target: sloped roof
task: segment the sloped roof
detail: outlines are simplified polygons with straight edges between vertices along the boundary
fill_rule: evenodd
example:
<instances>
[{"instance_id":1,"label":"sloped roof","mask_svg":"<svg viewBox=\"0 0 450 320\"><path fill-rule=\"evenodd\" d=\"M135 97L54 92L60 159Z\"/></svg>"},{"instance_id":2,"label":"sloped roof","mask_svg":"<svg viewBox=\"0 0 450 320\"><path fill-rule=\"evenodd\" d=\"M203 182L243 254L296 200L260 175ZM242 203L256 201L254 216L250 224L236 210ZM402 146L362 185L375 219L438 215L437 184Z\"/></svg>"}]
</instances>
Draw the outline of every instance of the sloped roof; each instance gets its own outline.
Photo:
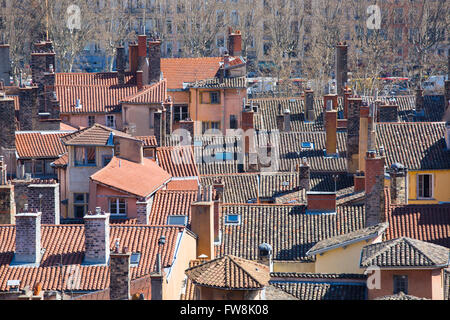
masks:
<instances>
[{"instance_id":1,"label":"sloped roof","mask_svg":"<svg viewBox=\"0 0 450 320\"><path fill-rule=\"evenodd\" d=\"M169 90L172 89L183 89L183 82L194 82L198 80L207 79L215 77L220 67L220 62L223 62L223 57L203 57L201 58L165 58L161 59L161 68L164 78L168 80L167 86Z\"/></svg>"},{"instance_id":2,"label":"sloped roof","mask_svg":"<svg viewBox=\"0 0 450 320\"><path fill-rule=\"evenodd\" d=\"M15 136L16 150L20 159L42 158L56 158L67 152L66 146L62 142L60 138L68 134L68 132L44 131L35 131L31 132L21 131L16 131Z\"/></svg>"},{"instance_id":3,"label":"sloped roof","mask_svg":"<svg viewBox=\"0 0 450 320\"><path fill-rule=\"evenodd\" d=\"M446 131L444 122L418 122L416 123L378 123L376 127L376 138L378 147L384 146L386 158L386 165L390 166L395 163L401 163L410 170L443 169L450 169L450 155L446 148L444 136Z\"/></svg>"},{"instance_id":4,"label":"sloped roof","mask_svg":"<svg viewBox=\"0 0 450 320\"><path fill-rule=\"evenodd\" d=\"M101 290L109 287L109 266L93 266L83 265L85 246L85 230L84 225L43 225L41 231L42 237L41 246L46 249L39 267L30 267L10 266L15 251L15 225L0 225L0 291L7 291L7 280L21 280L20 289L28 285L32 288L39 282L43 284L42 290L61 290L61 271L65 276L69 275L78 269L80 277L79 286L75 287L73 291L86 291ZM177 235L185 229L183 227L130 225L111 225L110 230L110 249L115 247L115 239L120 238L121 247L127 247L130 252L141 252L139 266L130 268L130 275L132 280L148 275L152 271L156 261L156 253L161 250L162 266L170 266L175 255ZM155 244L163 234L166 238L166 244L160 248ZM69 281L64 281L64 289L69 290ZM61 257L63 266L59 267Z\"/></svg>"},{"instance_id":5,"label":"sloped roof","mask_svg":"<svg viewBox=\"0 0 450 320\"><path fill-rule=\"evenodd\" d=\"M191 210L191 204L197 200L197 191L165 190L159 190L155 195L153 202L149 220L149 224L156 225L166 225L168 216L172 216L185 215L188 217L188 224L190 224Z\"/></svg>"},{"instance_id":6,"label":"sloped roof","mask_svg":"<svg viewBox=\"0 0 450 320\"><path fill-rule=\"evenodd\" d=\"M421 298L414 296L405 294L402 292L399 293L399 294L384 296L375 298L374 300L429 300L425 298Z\"/></svg>"},{"instance_id":7,"label":"sloped roof","mask_svg":"<svg viewBox=\"0 0 450 320\"><path fill-rule=\"evenodd\" d=\"M322 253L335 248L345 246L357 242L376 237L385 231L388 226L388 223L380 223L380 224L348 233L344 234L334 237L322 240L315 244L306 254L307 256L316 255Z\"/></svg>"},{"instance_id":8,"label":"sloped roof","mask_svg":"<svg viewBox=\"0 0 450 320\"><path fill-rule=\"evenodd\" d=\"M155 136L136 136L133 138L143 141L143 147L157 147L158 145L158 144L157 140Z\"/></svg>"},{"instance_id":9,"label":"sloped roof","mask_svg":"<svg viewBox=\"0 0 450 320\"><path fill-rule=\"evenodd\" d=\"M173 176L176 177L195 177L199 175L192 150L191 146L180 146L178 147L161 147L157 148L157 160L159 165Z\"/></svg>"},{"instance_id":10,"label":"sloped roof","mask_svg":"<svg viewBox=\"0 0 450 320\"><path fill-rule=\"evenodd\" d=\"M130 193L140 197L147 197L167 182L171 178L170 174L160 167L153 161L143 158L143 163L138 163L117 157L113 157L106 167L105 167L93 174L90 178L92 181Z\"/></svg>"},{"instance_id":11,"label":"sloped roof","mask_svg":"<svg viewBox=\"0 0 450 320\"><path fill-rule=\"evenodd\" d=\"M132 138L129 134L116 130L112 129L100 124L95 123L92 127L89 127L64 136L61 139L65 145L78 145L101 146L106 146L111 135L111 133L114 135Z\"/></svg>"},{"instance_id":12,"label":"sloped roof","mask_svg":"<svg viewBox=\"0 0 450 320\"><path fill-rule=\"evenodd\" d=\"M144 86L143 90L139 91L132 95L121 100L121 102L125 102L131 104L157 104L166 101L167 97L167 91L166 87L167 85L167 81L168 80L164 79L159 82L152 85Z\"/></svg>"},{"instance_id":13,"label":"sloped roof","mask_svg":"<svg viewBox=\"0 0 450 320\"><path fill-rule=\"evenodd\" d=\"M64 154L52 163L53 166L58 167L66 167L69 162L68 153L66 153Z\"/></svg>"},{"instance_id":14,"label":"sloped roof","mask_svg":"<svg viewBox=\"0 0 450 320\"><path fill-rule=\"evenodd\" d=\"M98 73L55 73L55 85L68 86L78 85L95 86L114 86L119 85L118 76L118 72L102 72ZM130 72L126 72L125 75L124 84L129 85L136 85L135 76Z\"/></svg>"},{"instance_id":15,"label":"sloped roof","mask_svg":"<svg viewBox=\"0 0 450 320\"><path fill-rule=\"evenodd\" d=\"M430 243L410 238L403 237L396 239L387 241L366 246L362 249L361 256L360 267L367 267L374 266L383 267L437 267L448 266L450 249Z\"/></svg>"},{"instance_id":16,"label":"sloped roof","mask_svg":"<svg viewBox=\"0 0 450 320\"><path fill-rule=\"evenodd\" d=\"M246 88L246 78L244 75L243 77L225 78L221 82L219 78L215 78L200 80L193 82L188 83L187 86L189 88L202 88L233 89Z\"/></svg>"},{"instance_id":17,"label":"sloped roof","mask_svg":"<svg viewBox=\"0 0 450 320\"><path fill-rule=\"evenodd\" d=\"M239 290L241 289L252 290L262 289L267 285L270 278L269 269L267 266L248 260L229 255L228 255L209 261L197 266L192 267L186 270L186 275L192 280L195 285L218 288L230 290Z\"/></svg>"}]
</instances>

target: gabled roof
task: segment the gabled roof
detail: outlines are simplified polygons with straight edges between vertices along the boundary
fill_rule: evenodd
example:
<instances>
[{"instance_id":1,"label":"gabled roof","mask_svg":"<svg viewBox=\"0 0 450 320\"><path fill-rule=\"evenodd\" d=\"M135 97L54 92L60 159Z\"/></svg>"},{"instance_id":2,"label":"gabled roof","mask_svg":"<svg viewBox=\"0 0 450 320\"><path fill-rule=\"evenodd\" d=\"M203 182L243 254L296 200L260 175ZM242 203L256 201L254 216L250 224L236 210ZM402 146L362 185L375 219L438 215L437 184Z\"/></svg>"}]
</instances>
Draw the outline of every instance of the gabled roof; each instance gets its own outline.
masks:
<instances>
[{"instance_id":1,"label":"gabled roof","mask_svg":"<svg viewBox=\"0 0 450 320\"><path fill-rule=\"evenodd\" d=\"M175 177L195 177L199 175L197 167L194 159L194 155L191 146L180 146L176 147L161 147L157 148L157 154L156 154L158 163L161 167Z\"/></svg>"},{"instance_id":2,"label":"gabled roof","mask_svg":"<svg viewBox=\"0 0 450 320\"><path fill-rule=\"evenodd\" d=\"M66 153L64 154L52 163L52 166L57 167L65 167L67 166L69 162L68 153Z\"/></svg>"},{"instance_id":3,"label":"gabled roof","mask_svg":"<svg viewBox=\"0 0 450 320\"><path fill-rule=\"evenodd\" d=\"M361 229L334 237L322 240L315 244L306 254L308 256L316 255L337 248L350 245L351 244L362 241L378 237L381 234L385 231L388 226L388 223L380 223L380 224L366 228Z\"/></svg>"},{"instance_id":4,"label":"gabled roof","mask_svg":"<svg viewBox=\"0 0 450 320\"><path fill-rule=\"evenodd\" d=\"M402 237L400 238L379 243L369 245L363 248L361 254L360 266L363 267L377 266L382 268L395 267L415 267L419 268L424 267L444 267L449 265L449 249L438 245L414 239Z\"/></svg>"},{"instance_id":5,"label":"gabled roof","mask_svg":"<svg viewBox=\"0 0 450 320\"><path fill-rule=\"evenodd\" d=\"M144 158L142 163L138 163L117 157L113 157L107 166L98 171L91 176L90 179L95 182L144 198L150 195L170 180L172 176L154 162L154 161Z\"/></svg>"},{"instance_id":6,"label":"gabled roof","mask_svg":"<svg viewBox=\"0 0 450 320\"><path fill-rule=\"evenodd\" d=\"M60 138L68 134L68 132L54 131L16 131L15 138L16 150L20 159L54 158L57 158L68 151L62 142Z\"/></svg>"},{"instance_id":7,"label":"gabled roof","mask_svg":"<svg viewBox=\"0 0 450 320\"><path fill-rule=\"evenodd\" d=\"M128 104L157 104L166 101L167 97L167 92L166 88L167 84L167 80L165 79L161 81L152 85L144 86L143 90L139 91L131 96L123 98L120 102L125 102Z\"/></svg>"},{"instance_id":8,"label":"gabled roof","mask_svg":"<svg viewBox=\"0 0 450 320\"><path fill-rule=\"evenodd\" d=\"M68 86L78 85L95 86L115 86L119 85L118 76L118 72L102 72L98 73L55 73L55 85ZM124 82L125 85L136 85L135 76L130 72L126 72Z\"/></svg>"},{"instance_id":9,"label":"gabled roof","mask_svg":"<svg viewBox=\"0 0 450 320\"><path fill-rule=\"evenodd\" d=\"M195 285L218 288L228 290L256 290L264 288L268 283L270 278L269 269L267 266L248 260L229 255L228 255L209 261L197 266L192 267L186 270L186 275L192 280Z\"/></svg>"},{"instance_id":10,"label":"gabled roof","mask_svg":"<svg viewBox=\"0 0 450 320\"><path fill-rule=\"evenodd\" d=\"M156 225L167 225L167 220L168 216L173 216L184 215L188 217L188 224L190 224L191 210L191 204L197 200L197 195L198 191L164 190L159 190L155 195L153 201L151 212L149 220L149 224Z\"/></svg>"},{"instance_id":11,"label":"gabled roof","mask_svg":"<svg viewBox=\"0 0 450 320\"><path fill-rule=\"evenodd\" d=\"M88 291L101 290L109 287L109 266L89 266L83 264L85 245L85 230L84 225L42 225L41 233L42 235L41 246L46 249L39 267L30 267L10 266L15 251L15 225L0 225L0 291L7 291L7 280L20 280L20 290L28 285L32 288L41 281L43 290L61 290L61 272L67 276L79 270L79 283L72 291ZM182 227L166 226L122 225L111 225L110 230L110 248L114 248L116 239L120 238L121 247L127 247L130 252L141 252L139 266L130 268L130 274L131 280L140 278L149 274L154 268L156 261L156 254L161 250L162 266L170 266L174 259L177 246L177 237L186 229ZM163 234L166 238L166 244L159 249L157 245L158 240ZM69 290L69 282L64 280L64 289ZM63 268L59 266L61 257Z\"/></svg>"},{"instance_id":12,"label":"gabled roof","mask_svg":"<svg viewBox=\"0 0 450 320\"><path fill-rule=\"evenodd\" d=\"M386 165L390 166L395 163L401 163L410 170L445 169L450 169L450 154L446 149L446 145L444 137L446 131L444 122L419 122L415 123L378 123L376 127L376 138L378 147L384 146L386 158Z\"/></svg>"},{"instance_id":13,"label":"gabled roof","mask_svg":"<svg viewBox=\"0 0 450 320\"><path fill-rule=\"evenodd\" d=\"M207 79L215 77L220 67L220 62L223 62L223 57L203 57L201 58L169 58L161 59L161 68L164 78L168 80L167 86L169 90L172 89L183 89L183 82L194 82L198 80Z\"/></svg>"},{"instance_id":14,"label":"gabled roof","mask_svg":"<svg viewBox=\"0 0 450 320\"><path fill-rule=\"evenodd\" d=\"M129 134L116 130L112 129L100 124L96 124L91 127L86 128L64 136L61 139L65 145L71 145L75 146L77 145L84 146L82 145L91 146L106 146L110 140L111 134L124 137L133 138Z\"/></svg>"}]
</instances>

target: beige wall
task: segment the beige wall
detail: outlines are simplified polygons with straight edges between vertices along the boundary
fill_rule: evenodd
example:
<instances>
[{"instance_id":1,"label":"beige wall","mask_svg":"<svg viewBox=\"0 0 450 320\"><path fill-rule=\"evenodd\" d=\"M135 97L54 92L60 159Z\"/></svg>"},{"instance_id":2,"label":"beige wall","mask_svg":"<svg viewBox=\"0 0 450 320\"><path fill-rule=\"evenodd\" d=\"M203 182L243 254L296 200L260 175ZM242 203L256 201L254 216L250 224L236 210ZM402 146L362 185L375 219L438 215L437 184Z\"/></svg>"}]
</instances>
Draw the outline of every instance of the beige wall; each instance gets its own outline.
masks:
<instances>
[{"instance_id":1,"label":"beige wall","mask_svg":"<svg viewBox=\"0 0 450 320\"><path fill-rule=\"evenodd\" d=\"M288 272L305 273L309 273L314 272L315 268L315 264L313 263L306 263L290 261L273 261L273 272Z\"/></svg>"},{"instance_id":2,"label":"beige wall","mask_svg":"<svg viewBox=\"0 0 450 320\"><path fill-rule=\"evenodd\" d=\"M205 287L201 287L199 286L195 289L200 291L200 300L260 300L261 296L262 290L225 290L213 288Z\"/></svg>"},{"instance_id":3,"label":"beige wall","mask_svg":"<svg viewBox=\"0 0 450 320\"><path fill-rule=\"evenodd\" d=\"M154 135L154 122L152 127L150 127L150 118L153 122L154 115L153 117L154 110L155 111L161 107L161 105L136 105L124 104L122 110L122 120L125 125L135 125L135 131L131 132L132 135L137 136L147 136Z\"/></svg>"}]
</instances>

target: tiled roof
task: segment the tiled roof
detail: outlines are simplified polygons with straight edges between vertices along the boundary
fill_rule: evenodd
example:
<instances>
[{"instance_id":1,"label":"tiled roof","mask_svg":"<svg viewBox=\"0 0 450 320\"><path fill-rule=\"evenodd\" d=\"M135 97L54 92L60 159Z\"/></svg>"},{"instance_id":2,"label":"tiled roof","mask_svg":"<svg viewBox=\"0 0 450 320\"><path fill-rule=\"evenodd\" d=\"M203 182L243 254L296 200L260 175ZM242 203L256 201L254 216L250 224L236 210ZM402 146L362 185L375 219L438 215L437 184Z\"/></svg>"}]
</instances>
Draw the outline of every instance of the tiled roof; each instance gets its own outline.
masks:
<instances>
[{"instance_id":1,"label":"tiled roof","mask_svg":"<svg viewBox=\"0 0 450 320\"><path fill-rule=\"evenodd\" d=\"M119 85L117 72L104 72L100 73L55 73L55 85L68 86L78 85L95 86L114 86ZM130 72L125 73L125 79L124 83L130 85L136 85L135 76Z\"/></svg>"},{"instance_id":2,"label":"tiled roof","mask_svg":"<svg viewBox=\"0 0 450 320\"><path fill-rule=\"evenodd\" d=\"M74 127L73 126L66 123L61 122L60 125L60 130L63 131L73 131L71 130L75 131L80 129L82 128L78 128Z\"/></svg>"},{"instance_id":3,"label":"tiled roof","mask_svg":"<svg viewBox=\"0 0 450 320\"><path fill-rule=\"evenodd\" d=\"M191 279L186 276L185 282L186 284L184 293L181 294L180 300L194 300L196 299L195 292L195 286L192 281ZM202 264L203 262L204 261L198 259L196 260L191 260L189 263L189 268L191 268Z\"/></svg>"},{"instance_id":4,"label":"tiled roof","mask_svg":"<svg viewBox=\"0 0 450 320\"><path fill-rule=\"evenodd\" d=\"M246 88L246 77L244 76L245 77L225 78L224 77L223 82L220 82L220 79L216 77L210 79L198 80L194 82L189 83L187 86L189 88L214 88L223 89Z\"/></svg>"},{"instance_id":5,"label":"tiled roof","mask_svg":"<svg viewBox=\"0 0 450 320\"><path fill-rule=\"evenodd\" d=\"M194 177L199 175L197 167L194 159L194 155L190 146L180 146L178 147L161 147L157 148L157 160L159 165L173 176L176 177Z\"/></svg>"},{"instance_id":6,"label":"tiled roof","mask_svg":"<svg viewBox=\"0 0 450 320\"><path fill-rule=\"evenodd\" d=\"M100 124L95 124L91 127L80 130L62 137L62 141L63 141L65 145L79 145L102 146L106 146L111 135L112 132L114 135L132 138L131 135L125 133L117 130L112 129Z\"/></svg>"},{"instance_id":7,"label":"tiled roof","mask_svg":"<svg viewBox=\"0 0 450 320\"><path fill-rule=\"evenodd\" d=\"M397 239L387 241L366 246L362 249L361 256L360 267L367 267L374 266L383 267L430 267L449 266L449 249L438 245L414 239L402 237Z\"/></svg>"},{"instance_id":8,"label":"tiled roof","mask_svg":"<svg viewBox=\"0 0 450 320\"><path fill-rule=\"evenodd\" d=\"M377 237L385 231L388 226L388 223L382 223L377 225L365 228L348 233L344 234L334 237L325 239L315 244L306 254L310 256L319 254L335 248L345 246L357 242Z\"/></svg>"},{"instance_id":9,"label":"tiled roof","mask_svg":"<svg viewBox=\"0 0 450 320\"><path fill-rule=\"evenodd\" d=\"M79 267L80 282L79 287L74 288L74 291L86 291L101 290L109 287L109 266L90 266L82 264L85 250L85 234L83 225L43 225L41 230L42 236L41 246L46 249L39 267L21 267L17 266L11 267L9 265L14 255L15 241L15 225L1 225L0 230L0 291L7 291L7 280L21 280L20 289L28 285L32 288L40 281L43 285L42 290L60 290L62 286L60 281L62 273L66 278ZM120 238L121 247L127 247L130 252L141 252L139 265L130 269L132 279L136 279L148 274L152 271L156 261L156 253L161 251L162 266L170 266L175 255L177 237L185 228L177 227L145 226L141 225L137 226L113 225L110 230L110 248L114 248L116 239ZM161 248L155 245L163 234L166 238L166 244ZM64 290L69 290L69 283L64 281ZM63 268L59 267L61 257Z\"/></svg>"},{"instance_id":10,"label":"tiled roof","mask_svg":"<svg viewBox=\"0 0 450 320\"><path fill-rule=\"evenodd\" d=\"M415 296L409 295L407 295L402 292L401 292L398 294L392 295L379 297L374 299L375 300L429 300L425 298L420 298Z\"/></svg>"},{"instance_id":11,"label":"tiled roof","mask_svg":"<svg viewBox=\"0 0 450 320\"><path fill-rule=\"evenodd\" d=\"M192 280L195 285L231 290L236 289L258 290L263 288L267 285L270 278L269 273L269 268L264 265L230 255L225 255L225 256L212 260L186 270L186 275Z\"/></svg>"},{"instance_id":12,"label":"tiled roof","mask_svg":"<svg viewBox=\"0 0 450 320\"><path fill-rule=\"evenodd\" d=\"M153 201L152 208L149 219L149 224L154 225L166 225L168 216L177 215L184 215L188 217L188 224L190 224L191 210L191 204L197 200L197 191L189 191L159 190L155 195Z\"/></svg>"},{"instance_id":13,"label":"tiled roof","mask_svg":"<svg viewBox=\"0 0 450 320\"><path fill-rule=\"evenodd\" d=\"M386 219L389 224L389 227L386 232L386 239L390 240L402 237L407 237L432 243L450 248L450 204L433 205L405 205L391 206L386 213Z\"/></svg>"},{"instance_id":14,"label":"tiled roof","mask_svg":"<svg viewBox=\"0 0 450 320\"><path fill-rule=\"evenodd\" d=\"M316 243L324 239L351 232L364 227L365 218L363 205L345 206L337 207L337 213L319 215L305 214L305 206L277 205L235 205L229 204L222 207L219 224L222 231L222 237L221 244L216 247L216 256L230 254L252 260L257 260L257 249L260 244L267 243L273 247L273 260L282 260L311 261L311 258L306 256L306 252ZM224 224L225 215L234 214L241 216L241 223L237 225Z\"/></svg>"},{"instance_id":15,"label":"tiled roof","mask_svg":"<svg viewBox=\"0 0 450 320\"><path fill-rule=\"evenodd\" d=\"M166 183L171 177L171 175L157 165L154 161L144 158L142 163L138 163L117 157L113 157L106 167L103 168L95 173L90 177L92 181L108 186L142 197L147 197Z\"/></svg>"},{"instance_id":16,"label":"tiled roof","mask_svg":"<svg viewBox=\"0 0 450 320\"><path fill-rule=\"evenodd\" d=\"M342 274L323 274L305 273L301 274L295 273L271 273L271 277L270 284L292 295L301 300L366 300L367 294L366 278L364 275Z\"/></svg>"},{"instance_id":17,"label":"tiled roof","mask_svg":"<svg viewBox=\"0 0 450 320\"><path fill-rule=\"evenodd\" d=\"M167 190L178 190L187 191L185 190L193 191L197 191L198 189L199 183L197 179L186 179L188 180L181 179L183 180L172 179L167 185Z\"/></svg>"},{"instance_id":18,"label":"tiled roof","mask_svg":"<svg viewBox=\"0 0 450 320\"><path fill-rule=\"evenodd\" d=\"M183 82L194 82L198 80L207 79L215 77L220 67L220 62L223 62L223 57L203 57L201 58L169 58L161 59L161 68L164 78L168 80L167 86L169 90L172 89L183 89Z\"/></svg>"},{"instance_id":19,"label":"tiled roof","mask_svg":"<svg viewBox=\"0 0 450 320\"><path fill-rule=\"evenodd\" d=\"M121 101L131 104L155 104L160 103L166 101L167 97L167 80L165 79L150 86L144 86L143 90L139 91L136 93L128 97L126 97Z\"/></svg>"},{"instance_id":20,"label":"tiled roof","mask_svg":"<svg viewBox=\"0 0 450 320\"><path fill-rule=\"evenodd\" d=\"M19 158L23 159L40 158L57 158L61 155L67 152L66 147L61 141L60 138L68 134L68 132L43 131L37 132L16 131L15 138L16 144L16 148Z\"/></svg>"},{"instance_id":21,"label":"tiled roof","mask_svg":"<svg viewBox=\"0 0 450 320\"><path fill-rule=\"evenodd\" d=\"M12 98L14 101L15 111L19 111L20 110L20 106L19 97L18 95L6 95L6 98Z\"/></svg>"},{"instance_id":22,"label":"tiled roof","mask_svg":"<svg viewBox=\"0 0 450 320\"><path fill-rule=\"evenodd\" d=\"M441 169L450 169L450 156L446 148L444 136L446 131L444 122L421 122L417 123L379 123L376 127L376 138L378 146L385 146L386 164L389 166L395 163L400 163L412 170Z\"/></svg>"},{"instance_id":23,"label":"tiled roof","mask_svg":"<svg viewBox=\"0 0 450 320\"><path fill-rule=\"evenodd\" d=\"M52 163L55 167L66 167L68 165L69 161L68 157L68 153L66 153L64 154Z\"/></svg>"},{"instance_id":24,"label":"tiled roof","mask_svg":"<svg viewBox=\"0 0 450 320\"><path fill-rule=\"evenodd\" d=\"M155 136L136 136L133 138L143 141L143 147L157 147L158 145L158 144L157 140Z\"/></svg>"}]
</instances>

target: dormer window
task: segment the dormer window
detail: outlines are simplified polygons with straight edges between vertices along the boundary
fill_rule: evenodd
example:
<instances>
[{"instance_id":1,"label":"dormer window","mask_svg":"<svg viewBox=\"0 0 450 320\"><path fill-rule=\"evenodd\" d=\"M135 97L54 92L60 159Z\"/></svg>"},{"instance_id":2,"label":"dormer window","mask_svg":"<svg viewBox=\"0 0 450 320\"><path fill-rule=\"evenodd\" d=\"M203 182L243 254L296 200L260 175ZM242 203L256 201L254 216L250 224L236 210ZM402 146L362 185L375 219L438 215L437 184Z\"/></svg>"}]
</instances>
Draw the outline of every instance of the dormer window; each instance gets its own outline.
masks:
<instances>
[{"instance_id":1,"label":"dormer window","mask_svg":"<svg viewBox=\"0 0 450 320\"><path fill-rule=\"evenodd\" d=\"M241 222L241 217L240 215L230 214L225 217L225 224L239 225Z\"/></svg>"}]
</instances>

